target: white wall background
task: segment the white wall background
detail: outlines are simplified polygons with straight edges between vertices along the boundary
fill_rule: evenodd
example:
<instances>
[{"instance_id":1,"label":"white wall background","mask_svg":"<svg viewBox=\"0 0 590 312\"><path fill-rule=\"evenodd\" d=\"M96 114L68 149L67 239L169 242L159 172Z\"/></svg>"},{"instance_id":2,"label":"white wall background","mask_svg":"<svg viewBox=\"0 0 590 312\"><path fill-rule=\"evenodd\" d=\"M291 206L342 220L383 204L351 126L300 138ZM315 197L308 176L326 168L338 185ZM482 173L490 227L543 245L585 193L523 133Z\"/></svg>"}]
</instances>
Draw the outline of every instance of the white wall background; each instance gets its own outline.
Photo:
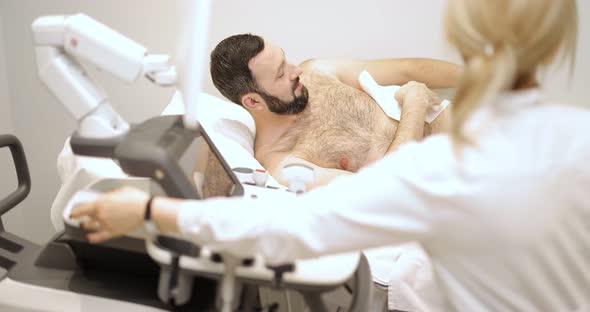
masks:
<instances>
[{"instance_id":1,"label":"white wall background","mask_svg":"<svg viewBox=\"0 0 590 312\"><path fill-rule=\"evenodd\" d=\"M6 61L2 28L3 25L1 15L0 16L0 135L5 134L13 133L10 99L7 77ZM9 194L16 189L17 183L16 174L13 165L12 157L8 148L2 148L0 151L0 198L4 198ZM3 222L18 226L22 218L22 210L15 210L3 218Z\"/></svg>"},{"instance_id":2,"label":"white wall background","mask_svg":"<svg viewBox=\"0 0 590 312\"><path fill-rule=\"evenodd\" d=\"M10 98L8 86L6 62L3 33L2 29L3 24L1 14L0 16L0 134L7 133L12 131L11 112L11 107L9 102Z\"/></svg>"},{"instance_id":3,"label":"white wall background","mask_svg":"<svg viewBox=\"0 0 590 312\"><path fill-rule=\"evenodd\" d=\"M3 32L3 26L2 13L4 4L0 1L0 135L14 133L12 122L11 106L7 74L5 47ZM16 175L13 165L12 157L8 148L2 148L0 151L0 198L4 198L9 194L16 189L17 184ZM4 224L8 223L12 226L20 227L20 222L22 219L22 210L14 210L2 218Z\"/></svg>"},{"instance_id":4,"label":"white wall background","mask_svg":"<svg viewBox=\"0 0 590 312\"><path fill-rule=\"evenodd\" d=\"M179 28L177 6L180 0L97 0L0 0L0 73L0 131L4 124L21 138L28 156L33 182L33 189L30 196L19 208L19 215L11 216L7 223L8 229L38 242L46 241L52 233L49 218L49 207L59 187L55 161L65 139L75 129L75 122L37 79L30 27L33 20L42 15L84 12L141 43L155 53L168 53L174 51ZM459 58L444 42L441 18L445 0L416 0L412 1L372 0L359 1L321 0L278 1L274 0L213 0L212 24L210 32L209 49L222 39L232 34L250 32L262 35L273 40L283 47L290 61L297 63L309 58L328 57L381 58L390 57L429 57L458 62ZM173 90L157 88L144 81L128 85L94 69L92 73L108 92L115 107L128 121L136 122L158 113L166 104ZM586 89L590 84L590 60L585 56L590 54L590 1L579 0L580 26L578 61L570 89L564 88L567 74L560 69L547 76L548 87L546 92L550 97L587 106ZM206 91L218 95L207 74Z\"/></svg>"}]
</instances>

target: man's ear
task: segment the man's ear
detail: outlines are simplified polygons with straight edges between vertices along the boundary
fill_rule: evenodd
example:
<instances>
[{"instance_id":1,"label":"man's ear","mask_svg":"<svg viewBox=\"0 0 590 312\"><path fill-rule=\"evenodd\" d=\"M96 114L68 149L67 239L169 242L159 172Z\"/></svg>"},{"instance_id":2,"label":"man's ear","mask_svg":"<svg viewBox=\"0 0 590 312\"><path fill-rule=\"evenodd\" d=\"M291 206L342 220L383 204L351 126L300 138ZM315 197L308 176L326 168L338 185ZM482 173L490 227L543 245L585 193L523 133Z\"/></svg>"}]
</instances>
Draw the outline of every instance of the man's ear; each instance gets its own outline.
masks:
<instances>
[{"instance_id":1,"label":"man's ear","mask_svg":"<svg viewBox=\"0 0 590 312\"><path fill-rule=\"evenodd\" d=\"M256 93L247 93L241 97L241 103L246 109L251 110L259 110L264 108L265 107L264 102L260 95Z\"/></svg>"}]
</instances>

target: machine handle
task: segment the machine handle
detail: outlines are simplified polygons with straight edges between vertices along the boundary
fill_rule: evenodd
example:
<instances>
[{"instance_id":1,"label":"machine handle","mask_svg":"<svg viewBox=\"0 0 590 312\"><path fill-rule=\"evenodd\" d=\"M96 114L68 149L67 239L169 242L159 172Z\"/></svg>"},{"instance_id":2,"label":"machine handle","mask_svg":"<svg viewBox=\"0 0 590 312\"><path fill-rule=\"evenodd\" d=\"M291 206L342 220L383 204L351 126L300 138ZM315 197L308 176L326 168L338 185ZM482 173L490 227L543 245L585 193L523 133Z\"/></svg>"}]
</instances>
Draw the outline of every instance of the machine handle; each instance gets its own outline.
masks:
<instances>
[{"instance_id":1,"label":"machine handle","mask_svg":"<svg viewBox=\"0 0 590 312\"><path fill-rule=\"evenodd\" d=\"M18 186L16 190L0 201L0 216L1 216L18 204L28 196L31 188L31 181L25 153L20 141L13 135L6 134L4 135L0 135L0 148L7 146L10 148L16 171L18 180ZM0 220L0 230L4 229Z\"/></svg>"},{"instance_id":2,"label":"machine handle","mask_svg":"<svg viewBox=\"0 0 590 312\"><path fill-rule=\"evenodd\" d=\"M81 136L77 131L71 135L70 143L73 153L77 155L84 156L96 157L109 158L113 158L115 149L122 140L124 135L115 137L103 138L89 138Z\"/></svg>"}]
</instances>

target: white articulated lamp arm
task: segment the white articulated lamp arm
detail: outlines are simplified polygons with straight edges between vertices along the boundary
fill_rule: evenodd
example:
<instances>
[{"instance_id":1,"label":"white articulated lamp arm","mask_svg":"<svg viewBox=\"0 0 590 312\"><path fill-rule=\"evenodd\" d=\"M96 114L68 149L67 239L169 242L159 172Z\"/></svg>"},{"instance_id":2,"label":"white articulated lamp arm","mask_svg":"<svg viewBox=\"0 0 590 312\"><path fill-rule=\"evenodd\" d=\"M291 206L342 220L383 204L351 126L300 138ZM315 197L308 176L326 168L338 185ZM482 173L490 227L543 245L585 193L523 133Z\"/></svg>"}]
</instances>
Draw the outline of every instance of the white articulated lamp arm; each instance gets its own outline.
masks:
<instances>
[{"instance_id":1,"label":"white articulated lamp arm","mask_svg":"<svg viewBox=\"0 0 590 312\"><path fill-rule=\"evenodd\" d=\"M132 82L146 75L155 83L161 85L174 85L176 81L175 68L169 64L169 57L165 55L148 55L146 48L102 24L83 14L67 16L47 16L36 19L32 26L36 48L36 55L40 78L79 122L78 131L82 137L99 138L116 136L128 132L129 126L114 110L110 104L104 91L90 79L78 61L83 59L125 81Z\"/></svg>"}]
</instances>

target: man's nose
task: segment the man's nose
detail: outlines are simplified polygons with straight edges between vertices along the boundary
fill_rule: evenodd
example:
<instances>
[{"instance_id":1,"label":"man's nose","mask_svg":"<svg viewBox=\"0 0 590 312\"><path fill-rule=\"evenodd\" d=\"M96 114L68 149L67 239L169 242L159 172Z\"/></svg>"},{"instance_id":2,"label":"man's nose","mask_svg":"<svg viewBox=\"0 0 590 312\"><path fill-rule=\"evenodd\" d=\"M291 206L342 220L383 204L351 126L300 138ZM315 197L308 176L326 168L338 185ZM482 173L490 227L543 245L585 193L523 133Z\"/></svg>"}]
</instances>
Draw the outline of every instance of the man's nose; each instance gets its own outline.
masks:
<instances>
[{"instance_id":1,"label":"man's nose","mask_svg":"<svg viewBox=\"0 0 590 312\"><path fill-rule=\"evenodd\" d=\"M297 79L302 73L302 69L298 66L294 66L294 68L291 74L290 79L293 80Z\"/></svg>"}]
</instances>

